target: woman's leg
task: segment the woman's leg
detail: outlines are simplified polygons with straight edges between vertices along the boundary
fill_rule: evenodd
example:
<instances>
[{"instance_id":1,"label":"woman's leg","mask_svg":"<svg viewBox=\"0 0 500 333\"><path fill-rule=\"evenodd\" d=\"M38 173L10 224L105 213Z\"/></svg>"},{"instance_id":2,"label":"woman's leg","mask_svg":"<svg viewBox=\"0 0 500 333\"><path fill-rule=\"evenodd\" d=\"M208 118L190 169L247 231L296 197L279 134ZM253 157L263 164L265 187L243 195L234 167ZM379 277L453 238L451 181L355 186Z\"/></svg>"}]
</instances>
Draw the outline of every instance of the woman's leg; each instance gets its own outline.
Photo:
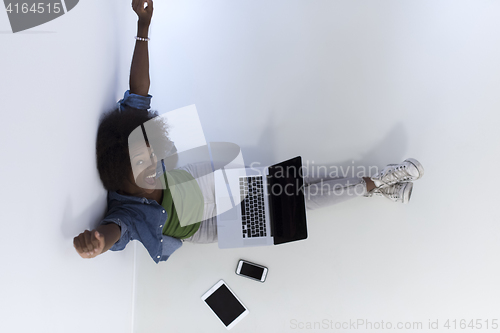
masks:
<instances>
[{"instance_id":1,"label":"woman's leg","mask_svg":"<svg viewBox=\"0 0 500 333\"><path fill-rule=\"evenodd\" d=\"M309 177L304 179L305 183L309 185L305 186L304 193L306 200L306 208L311 210L335 204L365 194L375 187L374 183L369 177L359 178L349 178L331 179L311 178ZM201 224L199 230L191 237L182 241L205 244L217 242L217 225L214 186L213 174L210 173L211 167L209 163L195 163L179 168L188 171L192 176L196 178L205 199L205 204L204 219ZM308 184L312 181L317 183ZM206 175L201 177L199 175Z\"/></svg>"},{"instance_id":2,"label":"woman's leg","mask_svg":"<svg viewBox=\"0 0 500 333\"><path fill-rule=\"evenodd\" d=\"M339 203L355 197L376 195L385 197L393 202L408 203L412 193L413 185L412 181L419 179L423 176L424 170L421 164L416 159L410 158L399 164L389 164L379 173L372 177L354 178L329 178L326 174L326 168L322 174L312 177L304 177L305 186L304 193L306 200L306 207L309 209L315 209Z\"/></svg>"},{"instance_id":3,"label":"woman's leg","mask_svg":"<svg viewBox=\"0 0 500 333\"><path fill-rule=\"evenodd\" d=\"M309 183L307 178L305 181L304 194L306 202L306 207L308 210L312 210L325 207L343 202L356 197L365 196L375 186L369 177L362 178L348 178L322 179L314 183Z\"/></svg>"},{"instance_id":4,"label":"woman's leg","mask_svg":"<svg viewBox=\"0 0 500 333\"><path fill-rule=\"evenodd\" d=\"M306 208L310 210L321 208L336 204L354 198L365 195L376 187L370 177L348 177L342 178L332 177L327 168L319 167L318 168L309 170L303 170L304 178L304 193L306 201Z\"/></svg>"}]
</instances>

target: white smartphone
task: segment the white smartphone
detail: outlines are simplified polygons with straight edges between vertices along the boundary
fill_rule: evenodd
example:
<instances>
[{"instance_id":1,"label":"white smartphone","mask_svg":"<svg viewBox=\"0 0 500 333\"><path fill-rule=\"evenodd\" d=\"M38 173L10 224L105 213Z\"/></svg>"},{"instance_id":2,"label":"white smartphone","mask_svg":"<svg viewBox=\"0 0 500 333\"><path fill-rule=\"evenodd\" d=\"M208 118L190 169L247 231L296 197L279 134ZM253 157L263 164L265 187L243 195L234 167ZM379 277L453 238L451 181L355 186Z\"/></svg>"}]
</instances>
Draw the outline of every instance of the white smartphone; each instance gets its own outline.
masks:
<instances>
[{"instance_id":1,"label":"white smartphone","mask_svg":"<svg viewBox=\"0 0 500 333\"><path fill-rule=\"evenodd\" d=\"M266 279L268 272L268 268L260 265L243 260L239 260L236 270L236 274L252 279L257 281L264 282Z\"/></svg>"},{"instance_id":2,"label":"white smartphone","mask_svg":"<svg viewBox=\"0 0 500 333\"><path fill-rule=\"evenodd\" d=\"M250 312L239 299L225 283L223 280L220 280L209 290L204 294L201 298L219 319L226 329L230 329L236 325L243 318Z\"/></svg>"}]
</instances>

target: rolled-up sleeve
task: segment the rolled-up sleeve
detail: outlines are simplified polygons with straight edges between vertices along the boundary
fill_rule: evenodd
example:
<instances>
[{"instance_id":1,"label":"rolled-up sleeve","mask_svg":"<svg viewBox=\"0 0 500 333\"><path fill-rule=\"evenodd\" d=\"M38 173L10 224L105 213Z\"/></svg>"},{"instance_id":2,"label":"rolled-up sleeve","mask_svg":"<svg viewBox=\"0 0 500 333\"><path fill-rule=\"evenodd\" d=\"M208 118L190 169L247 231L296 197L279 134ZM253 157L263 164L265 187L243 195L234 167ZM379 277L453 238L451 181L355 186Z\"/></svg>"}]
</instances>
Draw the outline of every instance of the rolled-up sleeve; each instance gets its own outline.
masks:
<instances>
[{"instance_id":1,"label":"rolled-up sleeve","mask_svg":"<svg viewBox=\"0 0 500 333\"><path fill-rule=\"evenodd\" d=\"M151 105L151 101L152 95L143 96L132 93L131 94L129 89L124 94L124 98L117 102L120 109L121 110L123 110L123 107L126 106L138 109L143 109L147 110L150 109Z\"/></svg>"},{"instance_id":2,"label":"rolled-up sleeve","mask_svg":"<svg viewBox=\"0 0 500 333\"><path fill-rule=\"evenodd\" d=\"M161 257L159 261L166 261L171 255L174 252L178 249L183 245L182 241L179 239L164 235L162 235L162 253Z\"/></svg>"},{"instance_id":3,"label":"rolled-up sleeve","mask_svg":"<svg viewBox=\"0 0 500 333\"><path fill-rule=\"evenodd\" d=\"M119 218L115 217L110 217L112 218L106 218L102 221L101 221L100 225L105 225L110 223L114 223L120 226L121 230L121 232L120 239L109 249L112 251L120 251L124 249L129 242L130 241L130 237L129 226L127 226L127 224L124 219Z\"/></svg>"}]
</instances>

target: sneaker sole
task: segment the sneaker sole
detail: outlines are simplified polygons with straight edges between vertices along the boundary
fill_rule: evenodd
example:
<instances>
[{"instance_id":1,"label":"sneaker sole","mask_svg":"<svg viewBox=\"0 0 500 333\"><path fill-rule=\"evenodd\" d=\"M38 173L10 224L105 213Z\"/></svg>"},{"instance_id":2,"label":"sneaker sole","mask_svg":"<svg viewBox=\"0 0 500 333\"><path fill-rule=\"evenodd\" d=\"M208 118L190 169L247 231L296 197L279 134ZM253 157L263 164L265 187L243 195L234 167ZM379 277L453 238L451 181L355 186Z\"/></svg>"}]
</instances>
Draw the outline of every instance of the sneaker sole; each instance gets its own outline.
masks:
<instances>
[{"instance_id":1,"label":"sneaker sole","mask_svg":"<svg viewBox=\"0 0 500 333\"><path fill-rule=\"evenodd\" d=\"M409 201L411 197L412 192L413 184L412 182L408 182L404 189L402 201L403 204L407 204Z\"/></svg>"},{"instance_id":2,"label":"sneaker sole","mask_svg":"<svg viewBox=\"0 0 500 333\"><path fill-rule=\"evenodd\" d=\"M404 162L408 162L414 165L417 169L419 173L419 176L414 180L422 178L424 174L424 169L420 162L419 163L416 159L410 158L409 158L404 161Z\"/></svg>"}]
</instances>

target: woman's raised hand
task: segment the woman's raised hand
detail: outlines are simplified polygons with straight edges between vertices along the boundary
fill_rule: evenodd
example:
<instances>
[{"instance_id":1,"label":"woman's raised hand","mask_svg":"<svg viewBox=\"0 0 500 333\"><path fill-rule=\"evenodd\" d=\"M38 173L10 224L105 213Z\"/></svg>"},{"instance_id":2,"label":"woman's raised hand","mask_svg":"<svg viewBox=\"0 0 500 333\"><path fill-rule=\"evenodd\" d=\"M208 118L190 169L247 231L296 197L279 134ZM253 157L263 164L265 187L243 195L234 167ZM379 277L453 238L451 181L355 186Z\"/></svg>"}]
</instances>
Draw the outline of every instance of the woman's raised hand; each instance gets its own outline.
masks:
<instances>
[{"instance_id":1,"label":"woman's raised hand","mask_svg":"<svg viewBox=\"0 0 500 333\"><path fill-rule=\"evenodd\" d=\"M149 25L150 24L153 12L153 1L151 0L132 0L132 6L133 10L137 13L139 19L139 23L142 24ZM146 4L148 5L144 8L145 3Z\"/></svg>"}]
</instances>

